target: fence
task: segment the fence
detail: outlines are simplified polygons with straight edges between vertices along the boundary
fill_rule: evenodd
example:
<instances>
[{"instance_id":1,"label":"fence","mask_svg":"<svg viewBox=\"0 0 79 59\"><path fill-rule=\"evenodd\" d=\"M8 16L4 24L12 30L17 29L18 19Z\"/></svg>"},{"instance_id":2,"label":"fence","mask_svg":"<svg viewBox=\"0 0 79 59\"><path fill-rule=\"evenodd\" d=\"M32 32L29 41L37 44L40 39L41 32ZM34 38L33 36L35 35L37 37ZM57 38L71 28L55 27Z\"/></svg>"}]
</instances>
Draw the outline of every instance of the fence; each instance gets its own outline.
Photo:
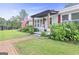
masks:
<instances>
[{"instance_id":1,"label":"fence","mask_svg":"<svg viewBox=\"0 0 79 59\"><path fill-rule=\"evenodd\" d=\"M7 30L18 29L16 27L4 26L0 26L0 30Z\"/></svg>"}]
</instances>

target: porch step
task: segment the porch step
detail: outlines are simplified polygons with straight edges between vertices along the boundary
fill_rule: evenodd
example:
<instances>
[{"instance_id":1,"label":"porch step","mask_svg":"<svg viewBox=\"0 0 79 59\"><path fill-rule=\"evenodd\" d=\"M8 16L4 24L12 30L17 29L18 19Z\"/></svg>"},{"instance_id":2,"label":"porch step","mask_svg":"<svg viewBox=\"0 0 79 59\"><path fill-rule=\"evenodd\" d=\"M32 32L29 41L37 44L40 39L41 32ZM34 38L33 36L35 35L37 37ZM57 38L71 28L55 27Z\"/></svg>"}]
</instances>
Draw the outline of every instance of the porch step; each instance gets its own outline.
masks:
<instances>
[{"instance_id":1,"label":"porch step","mask_svg":"<svg viewBox=\"0 0 79 59\"><path fill-rule=\"evenodd\" d=\"M34 32L35 37L36 36L40 36L41 32Z\"/></svg>"},{"instance_id":2,"label":"porch step","mask_svg":"<svg viewBox=\"0 0 79 59\"><path fill-rule=\"evenodd\" d=\"M34 32L34 35L37 36L41 36L41 32ZM50 32L46 32L47 35L50 35Z\"/></svg>"},{"instance_id":3,"label":"porch step","mask_svg":"<svg viewBox=\"0 0 79 59\"><path fill-rule=\"evenodd\" d=\"M33 34L36 36L40 37L40 35L38 34Z\"/></svg>"}]
</instances>

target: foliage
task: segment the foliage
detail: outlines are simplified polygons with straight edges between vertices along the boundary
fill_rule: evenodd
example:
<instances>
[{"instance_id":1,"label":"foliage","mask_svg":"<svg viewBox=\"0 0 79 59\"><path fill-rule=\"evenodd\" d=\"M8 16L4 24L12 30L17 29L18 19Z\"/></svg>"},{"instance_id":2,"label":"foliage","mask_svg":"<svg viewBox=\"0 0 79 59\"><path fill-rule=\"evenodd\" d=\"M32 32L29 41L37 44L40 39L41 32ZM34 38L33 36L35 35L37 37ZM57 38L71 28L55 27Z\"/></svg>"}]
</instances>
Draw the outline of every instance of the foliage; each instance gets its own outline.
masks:
<instances>
[{"instance_id":1,"label":"foliage","mask_svg":"<svg viewBox=\"0 0 79 59\"><path fill-rule=\"evenodd\" d=\"M41 36L47 36L45 31L42 31L41 34Z\"/></svg>"},{"instance_id":2,"label":"foliage","mask_svg":"<svg viewBox=\"0 0 79 59\"><path fill-rule=\"evenodd\" d=\"M12 28L16 28L17 29L21 27L21 20L24 20L25 17L28 16L28 15L24 9L22 9L19 14L19 16L17 15L18 16L13 16L9 19L7 20L1 17L0 18L0 26L11 27ZM25 29L26 29L26 28L25 27ZM24 29L24 31L25 31L25 30Z\"/></svg>"},{"instance_id":3,"label":"foliage","mask_svg":"<svg viewBox=\"0 0 79 59\"><path fill-rule=\"evenodd\" d=\"M24 28L22 28L18 31L27 32L28 32L28 28L26 27Z\"/></svg>"},{"instance_id":4,"label":"foliage","mask_svg":"<svg viewBox=\"0 0 79 59\"><path fill-rule=\"evenodd\" d=\"M29 33L32 34L34 33L34 28L32 26L28 26Z\"/></svg>"},{"instance_id":5,"label":"foliage","mask_svg":"<svg viewBox=\"0 0 79 59\"><path fill-rule=\"evenodd\" d=\"M21 24L19 17L20 16L14 16L16 17L12 16L11 18L7 20L1 17L0 18L0 26L4 26L8 28L8 27L15 28L20 28Z\"/></svg>"},{"instance_id":6,"label":"foliage","mask_svg":"<svg viewBox=\"0 0 79 59\"><path fill-rule=\"evenodd\" d=\"M76 25L78 25L73 22L70 23L67 23L64 29L66 32L66 36L64 37L70 41L76 40L79 39L78 37L79 33Z\"/></svg>"},{"instance_id":7,"label":"foliage","mask_svg":"<svg viewBox=\"0 0 79 59\"><path fill-rule=\"evenodd\" d=\"M54 24L55 25L51 26L51 32L49 37L52 39L57 40L63 40L64 39L65 31L64 33L63 28L61 24L60 25ZM62 32L63 32L63 33L62 34Z\"/></svg>"},{"instance_id":8,"label":"foliage","mask_svg":"<svg viewBox=\"0 0 79 59\"><path fill-rule=\"evenodd\" d=\"M31 34L35 33L34 32L34 28L31 26L27 26L24 28L22 28L18 31L27 32Z\"/></svg>"},{"instance_id":9,"label":"foliage","mask_svg":"<svg viewBox=\"0 0 79 59\"><path fill-rule=\"evenodd\" d=\"M0 17L0 26L5 26L6 24L6 20L4 18Z\"/></svg>"},{"instance_id":10,"label":"foliage","mask_svg":"<svg viewBox=\"0 0 79 59\"><path fill-rule=\"evenodd\" d=\"M34 28L34 32L38 32L40 30L38 28Z\"/></svg>"},{"instance_id":11,"label":"foliage","mask_svg":"<svg viewBox=\"0 0 79 59\"><path fill-rule=\"evenodd\" d=\"M20 22L19 16L14 16L16 17L12 16L7 22L7 26L13 27L20 28L21 24L21 20Z\"/></svg>"},{"instance_id":12,"label":"foliage","mask_svg":"<svg viewBox=\"0 0 79 59\"><path fill-rule=\"evenodd\" d=\"M28 15L24 9L22 9L19 14L20 14L21 20L24 20L25 17L28 16Z\"/></svg>"},{"instance_id":13,"label":"foliage","mask_svg":"<svg viewBox=\"0 0 79 59\"><path fill-rule=\"evenodd\" d=\"M76 42L79 38L79 32L77 26L79 24L75 24L74 22L68 22L70 23L57 24L54 25L50 27L51 31L51 33L49 37L50 38L56 40L60 40L71 41L75 41L76 39Z\"/></svg>"}]
</instances>

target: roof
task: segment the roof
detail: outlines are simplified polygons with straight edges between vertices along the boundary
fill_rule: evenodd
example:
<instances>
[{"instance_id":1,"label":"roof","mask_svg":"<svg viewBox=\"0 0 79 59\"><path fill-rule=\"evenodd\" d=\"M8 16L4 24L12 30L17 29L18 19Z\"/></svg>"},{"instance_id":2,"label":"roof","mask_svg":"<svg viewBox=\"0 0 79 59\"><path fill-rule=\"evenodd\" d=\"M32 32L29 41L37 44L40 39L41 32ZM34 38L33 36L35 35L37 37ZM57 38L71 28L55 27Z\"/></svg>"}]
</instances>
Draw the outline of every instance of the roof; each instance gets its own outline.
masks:
<instances>
[{"instance_id":1,"label":"roof","mask_svg":"<svg viewBox=\"0 0 79 59\"><path fill-rule=\"evenodd\" d=\"M58 12L59 11L51 10L46 10L44 11L31 16L32 17L41 17L49 15L48 14L49 12L52 16L52 14L57 14Z\"/></svg>"},{"instance_id":2,"label":"roof","mask_svg":"<svg viewBox=\"0 0 79 59\"><path fill-rule=\"evenodd\" d=\"M72 12L74 11L78 11L79 9L79 4L65 8L61 10L60 10L59 14Z\"/></svg>"},{"instance_id":3,"label":"roof","mask_svg":"<svg viewBox=\"0 0 79 59\"><path fill-rule=\"evenodd\" d=\"M75 5L79 4L79 3L66 3L65 7L64 8L70 7Z\"/></svg>"}]
</instances>

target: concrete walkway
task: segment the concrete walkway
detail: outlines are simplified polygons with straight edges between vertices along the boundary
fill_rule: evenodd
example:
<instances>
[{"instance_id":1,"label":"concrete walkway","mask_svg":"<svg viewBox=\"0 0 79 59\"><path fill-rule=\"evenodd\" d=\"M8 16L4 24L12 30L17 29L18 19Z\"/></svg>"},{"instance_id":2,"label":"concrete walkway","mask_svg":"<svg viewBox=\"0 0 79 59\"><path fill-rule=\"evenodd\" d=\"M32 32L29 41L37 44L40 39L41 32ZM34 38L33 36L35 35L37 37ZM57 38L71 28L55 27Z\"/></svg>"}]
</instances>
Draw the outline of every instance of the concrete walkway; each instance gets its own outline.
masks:
<instances>
[{"instance_id":1,"label":"concrete walkway","mask_svg":"<svg viewBox=\"0 0 79 59\"><path fill-rule=\"evenodd\" d=\"M3 53L8 53L8 55L18 55L18 53L14 46L15 43L25 40L29 39L31 36L26 36L24 37L13 39L2 41L0 41L0 54Z\"/></svg>"}]
</instances>

